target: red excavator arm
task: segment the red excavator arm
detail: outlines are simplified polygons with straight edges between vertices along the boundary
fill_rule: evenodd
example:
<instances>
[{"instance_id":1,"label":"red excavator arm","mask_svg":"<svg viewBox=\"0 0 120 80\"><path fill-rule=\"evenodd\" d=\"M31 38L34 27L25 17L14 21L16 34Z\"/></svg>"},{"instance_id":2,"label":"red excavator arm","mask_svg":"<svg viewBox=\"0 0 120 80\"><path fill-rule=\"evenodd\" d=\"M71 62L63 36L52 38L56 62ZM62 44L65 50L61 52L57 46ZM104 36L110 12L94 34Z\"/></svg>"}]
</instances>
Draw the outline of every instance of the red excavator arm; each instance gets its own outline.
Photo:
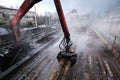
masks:
<instances>
[{"instance_id":1,"label":"red excavator arm","mask_svg":"<svg viewBox=\"0 0 120 80\"><path fill-rule=\"evenodd\" d=\"M29 9L33 7L34 5L35 4L41 1L42 0L25 0L17 12L14 16L12 20L11 19L11 24L13 29L14 35L16 39L16 41L19 41L20 39L19 34L19 30L16 25L17 25L17 24L23 16L27 13ZM55 5L58 13L62 28L63 32L64 32L64 36L68 45L69 41L70 43L70 36L66 22L62 8L60 1L61 0L54 0Z\"/></svg>"},{"instance_id":2,"label":"red excavator arm","mask_svg":"<svg viewBox=\"0 0 120 80\"><path fill-rule=\"evenodd\" d=\"M60 45L63 44L62 47L63 45L63 49L61 47L59 48L63 50L61 51L59 52L57 57L58 61L65 60L63 61L68 61L68 59L71 63L71 66L75 64L77 57L77 56L74 52L70 51L70 48L72 44L70 40L70 36L68 28L66 22L64 14L62 8L60 1L61 0L54 0L54 1L57 11L60 21L63 32L64 33L64 37ZM28 10L34 6L34 4L38 3L38 2L42 0L25 0L19 9L17 13L16 13L11 21L12 26L15 37L18 42L20 40L19 35L19 28L18 30L16 24L17 26L17 24L20 20L28 11Z\"/></svg>"},{"instance_id":3,"label":"red excavator arm","mask_svg":"<svg viewBox=\"0 0 120 80\"><path fill-rule=\"evenodd\" d=\"M11 21L11 23L13 30L16 40L17 41L19 41L20 37L19 36L19 30L16 25L17 25L17 24L21 19L29 10L31 8L35 5L34 4L38 3L38 2L42 0L25 0L17 12L14 16Z\"/></svg>"},{"instance_id":4,"label":"red excavator arm","mask_svg":"<svg viewBox=\"0 0 120 80\"><path fill-rule=\"evenodd\" d=\"M19 34L19 30L16 25L17 25L17 24L20 20L28 11L28 10L34 6L34 4L38 3L38 2L42 0L25 0L17 12L14 16L12 20L11 21L12 26L14 34L16 41L19 41L20 39ZM54 0L54 1L57 11L61 24L64 35L64 40L63 41L66 45L64 47L66 51L69 51L69 49L70 43L69 45L70 41L70 36L68 28L66 22L64 14L62 8L60 1L61 0Z\"/></svg>"}]
</instances>

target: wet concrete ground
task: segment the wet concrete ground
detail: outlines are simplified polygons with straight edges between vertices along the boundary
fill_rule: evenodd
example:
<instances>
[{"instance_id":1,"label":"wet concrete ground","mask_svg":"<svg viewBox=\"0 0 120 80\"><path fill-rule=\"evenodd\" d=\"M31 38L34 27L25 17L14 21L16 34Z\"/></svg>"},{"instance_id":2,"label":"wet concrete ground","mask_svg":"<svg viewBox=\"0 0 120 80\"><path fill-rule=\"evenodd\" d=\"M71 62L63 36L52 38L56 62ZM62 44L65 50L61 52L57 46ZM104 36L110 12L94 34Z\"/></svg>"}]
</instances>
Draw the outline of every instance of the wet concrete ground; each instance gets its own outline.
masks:
<instances>
[{"instance_id":1,"label":"wet concrete ground","mask_svg":"<svg viewBox=\"0 0 120 80\"><path fill-rule=\"evenodd\" d=\"M75 51L78 56L78 58L76 64L71 68L70 69L65 77L66 78L61 78L61 80L120 80L120 65L119 63L111 52L104 52L105 48L105 46L101 39L98 36L91 28L85 28L83 32L78 32L72 35L71 34L72 40L76 46L76 50ZM58 41L52 44L45 49L41 52L39 52L39 55L32 59L17 71L16 72L13 76L12 74L10 80L49 80L51 75L56 71L56 68L58 64L56 57L59 51L59 47L58 47L61 40L60 38ZM61 34L60 32L58 35ZM60 80L59 78L58 80Z\"/></svg>"}]
</instances>

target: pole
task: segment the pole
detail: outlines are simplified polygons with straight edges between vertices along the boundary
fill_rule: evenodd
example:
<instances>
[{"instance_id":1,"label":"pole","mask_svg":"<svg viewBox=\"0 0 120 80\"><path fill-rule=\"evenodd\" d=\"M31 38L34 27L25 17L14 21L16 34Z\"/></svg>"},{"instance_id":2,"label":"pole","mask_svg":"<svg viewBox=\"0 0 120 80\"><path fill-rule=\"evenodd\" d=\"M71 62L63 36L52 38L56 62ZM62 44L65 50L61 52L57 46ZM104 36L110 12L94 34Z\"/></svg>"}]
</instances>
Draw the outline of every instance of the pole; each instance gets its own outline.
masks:
<instances>
[{"instance_id":1,"label":"pole","mask_svg":"<svg viewBox=\"0 0 120 80\"><path fill-rule=\"evenodd\" d=\"M36 7L34 4L35 16L35 25L38 29L37 18Z\"/></svg>"},{"instance_id":2,"label":"pole","mask_svg":"<svg viewBox=\"0 0 120 80\"><path fill-rule=\"evenodd\" d=\"M113 42L111 51L113 51L113 50L116 40L117 37L116 34Z\"/></svg>"}]
</instances>

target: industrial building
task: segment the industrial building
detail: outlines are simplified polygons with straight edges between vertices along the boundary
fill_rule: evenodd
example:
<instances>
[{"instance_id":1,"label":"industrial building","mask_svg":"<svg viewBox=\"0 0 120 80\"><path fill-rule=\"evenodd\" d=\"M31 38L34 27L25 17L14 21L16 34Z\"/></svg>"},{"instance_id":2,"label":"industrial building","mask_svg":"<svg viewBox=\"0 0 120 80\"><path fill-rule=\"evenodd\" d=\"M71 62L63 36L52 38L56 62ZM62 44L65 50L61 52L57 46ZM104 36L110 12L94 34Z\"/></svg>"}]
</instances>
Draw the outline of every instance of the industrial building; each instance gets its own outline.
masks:
<instances>
[{"instance_id":1,"label":"industrial building","mask_svg":"<svg viewBox=\"0 0 120 80\"><path fill-rule=\"evenodd\" d=\"M10 8L3 6L0 5L0 24L5 24L9 22L10 20L14 15L17 11L17 9ZM36 16L35 12L31 11L27 12L27 13L22 19L20 22L22 24L34 24L35 22L35 14Z\"/></svg>"}]
</instances>

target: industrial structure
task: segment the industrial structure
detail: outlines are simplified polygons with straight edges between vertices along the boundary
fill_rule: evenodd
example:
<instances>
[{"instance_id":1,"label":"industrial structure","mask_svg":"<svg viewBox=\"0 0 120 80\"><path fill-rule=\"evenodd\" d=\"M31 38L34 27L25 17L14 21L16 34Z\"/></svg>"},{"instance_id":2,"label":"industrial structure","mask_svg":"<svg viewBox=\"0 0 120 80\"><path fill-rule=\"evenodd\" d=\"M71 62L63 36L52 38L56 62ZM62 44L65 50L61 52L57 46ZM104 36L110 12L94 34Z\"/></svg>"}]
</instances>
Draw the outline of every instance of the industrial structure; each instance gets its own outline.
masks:
<instances>
[{"instance_id":1,"label":"industrial structure","mask_svg":"<svg viewBox=\"0 0 120 80\"><path fill-rule=\"evenodd\" d=\"M9 23L9 25L4 25L8 27L6 29L2 29L1 32L5 30L9 33L0 35L0 79L5 80L120 80L120 52L119 35L119 30L120 28L113 26L109 25L111 26L105 25L109 23L109 19L111 19L112 24L115 22L115 24L119 22L118 17L117 17L116 21L112 18L108 18L94 17L88 14L88 15L81 17L80 18L77 14L77 10L74 9L65 17L61 2L60 0L54 0L56 11L58 15L58 19L53 19L53 17L46 14L45 18L44 22L45 21L44 25L40 25L35 27L28 25L27 24L27 28L20 29L21 25L20 24L18 28L18 23L24 24L29 23L35 24L35 20L34 15L37 15L33 12L29 12L29 11L33 6L39 2L43 1L41 0L24 0L24 1L18 10L14 9L6 8L2 6L1 6L0 10L1 24L3 25ZM5 13L9 11L11 12L9 13ZM1 20L5 17L7 17L3 20ZM102 24L103 28L100 24ZM100 25L95 25L98 24Z\"/></svg>"},{"instance_id":2,"label":"industrial structure","mask_svg":"<svg viewBox=\"0 0 120 80\"><path fill-rule=\"evenodd\" d=\"M19 9L8 8L0 5L0 24L4 24L9 23L10 19L12 19L14 15L17 11ZM22 19L20 22L22 24L35 24L35 17L36 13L32 11L29 11Z\"/></svg>"}]
</instances>

